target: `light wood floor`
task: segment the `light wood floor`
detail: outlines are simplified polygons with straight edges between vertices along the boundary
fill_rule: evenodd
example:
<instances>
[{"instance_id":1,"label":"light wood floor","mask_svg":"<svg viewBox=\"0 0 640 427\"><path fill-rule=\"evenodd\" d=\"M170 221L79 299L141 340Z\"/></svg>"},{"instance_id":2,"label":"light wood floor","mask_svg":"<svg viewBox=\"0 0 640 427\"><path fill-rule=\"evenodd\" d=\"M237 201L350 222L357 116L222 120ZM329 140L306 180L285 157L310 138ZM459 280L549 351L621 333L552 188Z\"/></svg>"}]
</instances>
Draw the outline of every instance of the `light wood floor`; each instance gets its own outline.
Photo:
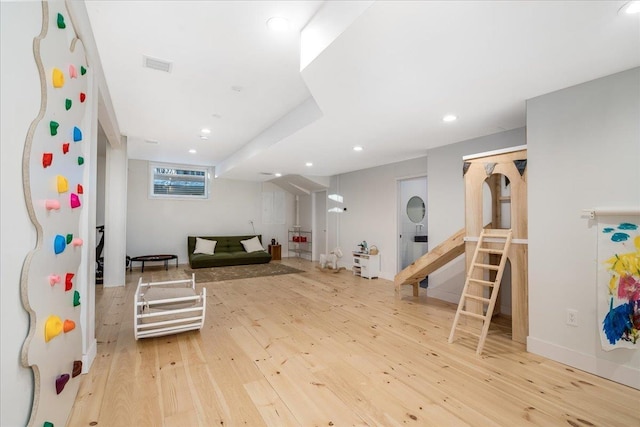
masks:
<instances>
[{"instance_id":1,"label":"light wood floor","mask_svg":"<svg viewBox=\"0 0 640 427\"><path fill-rule=\"evenodd\" d=\"M140 269L127 274L127 287L98 289L96 329L99 352L89 374L84 375L69 426L127 426L383 426L640 426L640 392L523 351L525 346L511 342L506 329L497 326L488 338L482 358L475 357L476 338L460 336L453 345L447 342L455 306L423 296L412 298L410 286L397 298L391 281L355 278L348 270L337 274L322 273L305 261L285 259L281 262L307 270L307 273L205 284L208 290L207 317L203 331L135 341L133 335L133 296ZM143 276L153 281L187 277L182 265L177 269L147 268Z\"/></svg>"}]
</instances>

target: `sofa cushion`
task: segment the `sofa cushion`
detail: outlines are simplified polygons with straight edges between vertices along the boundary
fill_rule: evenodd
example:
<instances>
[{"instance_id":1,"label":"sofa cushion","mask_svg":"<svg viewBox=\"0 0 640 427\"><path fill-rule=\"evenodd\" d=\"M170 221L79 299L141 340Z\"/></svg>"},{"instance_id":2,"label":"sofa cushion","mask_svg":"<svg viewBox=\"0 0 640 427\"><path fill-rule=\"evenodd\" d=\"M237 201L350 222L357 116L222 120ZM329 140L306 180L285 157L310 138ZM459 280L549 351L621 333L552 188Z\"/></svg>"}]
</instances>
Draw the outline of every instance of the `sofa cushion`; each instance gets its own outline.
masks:
<instances>
[{"instance_id":1,"label":"sofa cushion","mask_svg":"<svg viewBox=\"0 0 640 427\"><path fill-rule=\"evenodd\" d=\"M241 242L246 252L249 253L260 251L264 251L264 249L261 244L257 236L247 240L242 240Z\"/></svg>"},{"instance_id":2,"label":"sofa cushion","mask_svg":"<svg viewBox=\"0 0 640 427\"><path fill-rule=\"evenodd\" d=\"M205 239L197 237L196 240L196 244L193 254L203 254L214 255L215 248L217 241L213 240Z\"/></svg>"}]
</instances>

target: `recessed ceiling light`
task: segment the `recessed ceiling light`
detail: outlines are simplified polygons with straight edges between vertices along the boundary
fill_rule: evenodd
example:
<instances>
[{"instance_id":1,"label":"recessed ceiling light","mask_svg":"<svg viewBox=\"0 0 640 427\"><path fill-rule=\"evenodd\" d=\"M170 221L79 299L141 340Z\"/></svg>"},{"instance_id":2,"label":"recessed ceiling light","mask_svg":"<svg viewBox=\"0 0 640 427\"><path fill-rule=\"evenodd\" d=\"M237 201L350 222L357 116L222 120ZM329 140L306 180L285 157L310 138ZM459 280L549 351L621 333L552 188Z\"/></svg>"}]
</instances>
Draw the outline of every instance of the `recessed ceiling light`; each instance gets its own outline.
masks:
<instances>
[{"instance_id":1,"label":"recessed ceiling light","mask_svg":"<svg viewBox=\"0 0 640 427\"><path fill-rule=\"evenodd\" d=\"M204 140L208 140L209 139L208 136L204 135L200 135L200 139Z\"/></svg>"},{"instance_id":2,"label":"recessed ceiling light","mask_svg":"<svg viewBox=\"0 0 640 427\"><path fill-rule=\"evenodd\" d=\"M190 149L189 152L189 153L194 154L198 152L194 149Z\"/></svg>"},{"instance_id":3,"label":"recessed ceiling light","mask_svg":"<svg viewBox=\"0 0 640 427\"><path fill-rule=\"evenodd\" d=\"M305 166L309 167L313 166L313 163L311 162L307 162L306 161Z\"/></svg>"},{"instance_id":4,"label":"recessed ceiling light","mask_svg":"<svg viewBox=\"0 0 640 427\"><path fill-rule=\"evenodd\" d=\"M212 116L213 118L220 119L222 116L221 115L217 113L213 113Z\"/></svg>"},{"instance_id":5,"label":"recessed ceiling light","mask_svg":"<svg viewBox=\"0 0 640 427\"><path fill-rule=\"evenodd\" d=\"M277 177L281 177L283 175L280 173L275 173L276 178Z\"/></svg>"},{"instance_id":6,"label":"recessed ceiling light","mask_svg":"<svg viewBox=\"0 0 640 427\"><path fill-rule=\"evenodd\" d=\"M355 151L360 152L358 151L363 151L363 147L361 146L354 146L353 149Z\"/></svg>"},{"instance_id":7,"label":"recessed ceiling light","mask_svg":"<svg viewBox=\"0 0 640 427\"><path fill-rule=\"evenodd\" d=\"M636 0L632 1L630 1L626 3L620 8L619 13L620 14L633 14L640 13L640 1Z\"/></svg>"},{"instance_id":8,"label":"recessed ceiling light","mask_svg":"<svg viewBox=\"0 0 640 427\"><path fill-rule=\"evenodd\" d=\"M159 141L155 140L145 140L146 143L151 144L159 144Z\"/></svg>"},{"instance_id":9,"label":"recessed ceiling light","mask_svg":"<svg viewBox=\"0 0 640 427\"><path fill-rule=\"evenodd\" d=\"M278 32L282 32L290 30L290 24L287 18L281 17L270 17L266 23L268 28L273 31Z\"/></svg>"},{"instance_id":10,"label":"recessed ceiling light","mask_svg":"<svg viewBox=\"0 0 640 427\"><path fill-rule=\"evenodd\" d=\"M203 128L202 130L201 128L201 133L204 134L210 134L211 132L211 130L207 128Z\"/></svg>"},{"instance_id":11,"label":"recessed ceiling light","mask_svg":"<svg viewBox=\"0 0 640 427\"><path fill-rule=\"evenodd\" d=\"M231 89L236 92L241 92L243 89L243 87L238 85L235 85L231 86Z\"/></svg>"},{"instance_id":12,"label":"recessed ceiling light","mask_svg":"<svg viewBox=\"0 0 640 427\"><path fill-rule=\"evenodd\" d=\"M452 122L457 120L457 116L452 114L448 114L444 116L442 120L445 122Z\"/></svg>"}]
</instances>

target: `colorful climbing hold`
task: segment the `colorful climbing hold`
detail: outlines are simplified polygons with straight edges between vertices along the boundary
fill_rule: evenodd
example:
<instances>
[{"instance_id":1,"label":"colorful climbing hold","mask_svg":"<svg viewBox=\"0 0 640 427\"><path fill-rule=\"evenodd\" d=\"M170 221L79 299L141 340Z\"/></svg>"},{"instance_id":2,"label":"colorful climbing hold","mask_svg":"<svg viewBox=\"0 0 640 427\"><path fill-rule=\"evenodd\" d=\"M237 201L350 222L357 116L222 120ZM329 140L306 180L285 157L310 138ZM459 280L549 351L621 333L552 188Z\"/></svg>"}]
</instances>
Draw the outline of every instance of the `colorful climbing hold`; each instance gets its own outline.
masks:
<instances>
[{"instance_id":1,"label":"colorful climbing hold","mask_svg":"<svg viewBox=\"0 0 640 427\"><path fill-rule=\"evenodd\" d=\"M57 200L51 199L49 199L45 201L45 208L48 210L59 210L60 208L60 202Z\"/></svg>"},{"instance_id":2,"label":"colorful climbing hold","mask_svg":"<svg viewBox=\"0 0 640 427\"><path fill-rule=\"evenodd\" d=\"M66 244L70 244L72 242L73 238L73 234L67 234L66 237Z\"/></svg>"},{"instance_id":3,"label":"colorful climbing hold","mask_svg":"<svg viewBox=\"0 0 640 427\"><path fill-rule=\"evenodd\" d=\"M80 67L81 73L81 75L85 75L87 71L87 69L83 66Z\"/></svg>"},{"instance_id":4,"label":"colorful climbing hold","mask_svg":"<svg viewBox=\"0 0 640 427\"><path fill-rule=\"evenodd\" d=\"M56 390L56 394L60 394L63 390L70 378L70 374L62 374L56 378L56 384L55 382Z\"/></svg>"},{"instance_id":5,"label":"colorful climbing hold","mask_svg":"<svg viewBox=\"0 0 640 427\"><path fill-rule=\"evenodd\" d=\"M79 198L77 194L73 193L71 193L70 196L70 205L72 209L82 206Z\"/></svg>"},{"instance_id":6,"label":"colorful climbing hold","mask_svg":"<svg viewBox=\"0 0 640 427\"><path fill-rule=\"evenodd\" d=\"M58 275L53 274L49 275L49 283L52 287L53 286L61 281L61 277Z\"/></svg>"},{"instance_id":7,"label":"colorful climbing hold","mask_svg":"<svg viewBox=\"0 0 640 427\"><path fill-rule=\"evenodd\" d=\"M81 92L79 96L80 102L83 103L84 103L84 102L86 98L86 94L82 92Z\"/></svg>"},{"instance_id":8,"label":"colorful climbing hold","mask_svg":"<svg viewBox=\"0 0 640 427\"><path fill-rule=\"evenodd\" d=\"M51 136L53 136L57 135L57 130L60 124L55 121L50 121L50 132Z\"/></svg>"},{"instance_id":9,"label":"colorful climbing hold","mask_svg":"<svg viewBox=\"0 0 640 427\"><path fill-rule=\"evenodd\" d=\"M65 100L65 108L68 112L72 106L72 100L67 98Z\"/></svg>"},{"instance_id":10,"label":"colorful climbing hold","mask_svg":"<svg viewBox=\"0 0 640 427\"><path fill-rule=\"evenodd\" d=\"M60 208L60 202L57 200L51 199L49 199L45 201L45 208L48 210L59 210Z\"/></svg>"},{"instance_id":11,"label":"colorful climbing hold","mask_svg":"<svg viewBox=\"0 0 640 427\"><path fill-rule=\"evenodd\" d=\"M58 174L57 179L57 189L58 193L63 193L68 191L68 180L63 176Z\"/></svg>"},{"instance_id":12,"label":"colorful climbing hold","mask_svg":"<svg viewBox=\"0 0 640 427\"><path fill-rule=\"evenodd\" d=\"M66 246L66 241L64 236L60 235L56 235L54 239L54 250L55 254L59 254L61 253L65 250Z\"/></svg>"},{"instance_id":13,"label":"colorful climbing hold","mask_svg":"<svg viewBox=\"0 0 640 427\"><path fill-rule=\"evenodd\" d=\"M54 67L53 72L53 84L54 88L60 88L64 86L64 77L63 72L59 69Z\"/></svg>"},{"instance_id":14,"label":"colorful climbing hold","mask_svg":"<svg viewBox=\"0 0 640 427\"><path fill-rule=\"evenodd\" d=\"M42 162L44 168L51 166L53 157L53 153L43 153Z\"/></svg>"},{"instance_id":15,"label":"colorful climbing hold","mask_svg":"<svg viewBox=\"0 0 640 427\"><path fill-rule=\"evenodd\" d=\"M79 238L76 238L71 242L72 246L77 247L82 246L84 242L83 243L83 239Z\"/></svg>"},{"instance_id":16,"label":"colorful climbing hold","mask_svg":"<svg viewBox=\"0 0 640 427\"><path fill-rule=\"evenodd\" d=\"M78 165L83 165L84 163L84 158L81 156L80 155L77 159Z\"/></svg>"},{"instance_id":17,"label":"colorful climbing hold","mask_svg":"<svg viewBox=\"0 0 640 427\"><path fill-rule=\"evenodd\" d=\"M62 147L63 154L67 154L69 151L70 143L64 143L63 142Z\"/></svg>"},{"instance_id":18,"label":"colorful climbing hold","mask_svg":"<svg viewBox=\"0 0 640 427\"><path fill-rule=\"evenodd\" d=\"M43 425L43 427L54 427L54 424L48 421L45 421Z\"/></svg>"},{"instance_id":19,"label":"colorful climbing hold","mask_svg":"<svg viewBox=\"0 0 640 427\"><path fill-rule=\"evenodd\" d=\"M81 130L77 127L74 127L73 132L73 138L74 142L77 142L82 140L82 134Z\"/></svg>"},{"instance_id":20,"label":"colorful climbing hold","mask_svg":"<svg viewBox=\"0 0 640 427\"><path fill-rule=\"evenodd\" d=\"M73 298L73 306L76 307L80 305L80 295L78 291L74 291Z\"/></svg>"},{"instance_id":21,"label":"colorful climbing hold","mask_svg":"<svg viewBox=\"0 0 640 427\"><path fill-rule=\"evenodd\" d=\"M83 186L81 184L77 184L77 193L81 195L83 194Z\"/></svg>"},{"instance_id":22,"label":"colorful climbing hold","mask_svg":"<svg viewBox=\"0 0 640 427\"><path fill-rule=\"evenodd\" d=\"M73 274L75 273L66 273L65 280L65 291L69 291L72 289L73 285L72 280L75 275Z\"/></svg>"},{"instance_id":23,"label":"colorful climbing hold","mask_svg":"<svg viewBox=\"0 0 640 427\"><path fill-rule=\"evenodd\" d=\"M59 13L57 15L57 27L60 29L65 29L66 27L65 21L63 15Z\"/></svg>"},{"instance_id":24,"label":"colorful climbing hold","mask_svg":"<svg viewBox=\"0 0 640 427\"><path fill-rule=\"evenodd\" d=\"M70 64L69 67L69 74L70 78L77 78L77 71L74 65L72 64Z\"/></svg>"},{"instance_id":25,"label":"colorful climbing hold","mask_svg":"<svg viewBox=\"0 0 640 427\"><path fill-rule=\"evenodd\" d=\"M72 377L75 377L81 374L82 372L82 361L78 360L73 361Z\"/></svg>"},{"instance_id":26,"label":"colorful climbing hold","mask_svg":"<svg viewBox=\"0 0 640 427\"><path fill-rule=\"evenodd\" d=\"M73 330L73 328L74 330L76 325L74 321L67 319L66 319L63 324L63 329L64 333L67 333Z\"/></svg>"},{"instance_id":27,"label":"colorful climbing hold","mask_svg":"<svg viewBox=\"0 0 640 427\"><path fill-rule=\"evenodd\" d=\"M45 341L48 342L55 337L61 333L63 329L63 322L58 316L52 315L47 318L45 325Z\"/></svg>"}]
</instances>

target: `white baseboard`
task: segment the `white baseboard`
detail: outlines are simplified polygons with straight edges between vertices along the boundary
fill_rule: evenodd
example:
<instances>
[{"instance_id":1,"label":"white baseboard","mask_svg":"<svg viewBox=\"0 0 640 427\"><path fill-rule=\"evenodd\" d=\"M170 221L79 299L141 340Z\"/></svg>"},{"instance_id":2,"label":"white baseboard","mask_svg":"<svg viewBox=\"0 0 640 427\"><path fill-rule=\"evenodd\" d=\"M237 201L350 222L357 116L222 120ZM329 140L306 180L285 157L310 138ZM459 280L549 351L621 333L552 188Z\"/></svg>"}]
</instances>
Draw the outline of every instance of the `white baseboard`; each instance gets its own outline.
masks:
<instances>
[{"instance_id":1,"label":"white baseboard","mask_svg":"<svg viewBox=\"0 0 640 427\"><path fill-rule=\"evenodd\" d=\"M581 353L574 350L551 343L529 336L527 339L527 351L550 359L610 380L640 390L640 370L618 364L608 360L603 359L599 359L592 355Z\"/></svg>"},{"instance_id":2,"label":"white baseboard","mask_svg":"<svg viewBox=\"0 0 640 427\"><path fill-rule=\"evenodd\" d=\"M82 361L83 362L82 369L82 374L88 373L97 354L97 341L95 338L91 343L87 351L87 353L83 354Z\"/></svg>"}]
</instances>

